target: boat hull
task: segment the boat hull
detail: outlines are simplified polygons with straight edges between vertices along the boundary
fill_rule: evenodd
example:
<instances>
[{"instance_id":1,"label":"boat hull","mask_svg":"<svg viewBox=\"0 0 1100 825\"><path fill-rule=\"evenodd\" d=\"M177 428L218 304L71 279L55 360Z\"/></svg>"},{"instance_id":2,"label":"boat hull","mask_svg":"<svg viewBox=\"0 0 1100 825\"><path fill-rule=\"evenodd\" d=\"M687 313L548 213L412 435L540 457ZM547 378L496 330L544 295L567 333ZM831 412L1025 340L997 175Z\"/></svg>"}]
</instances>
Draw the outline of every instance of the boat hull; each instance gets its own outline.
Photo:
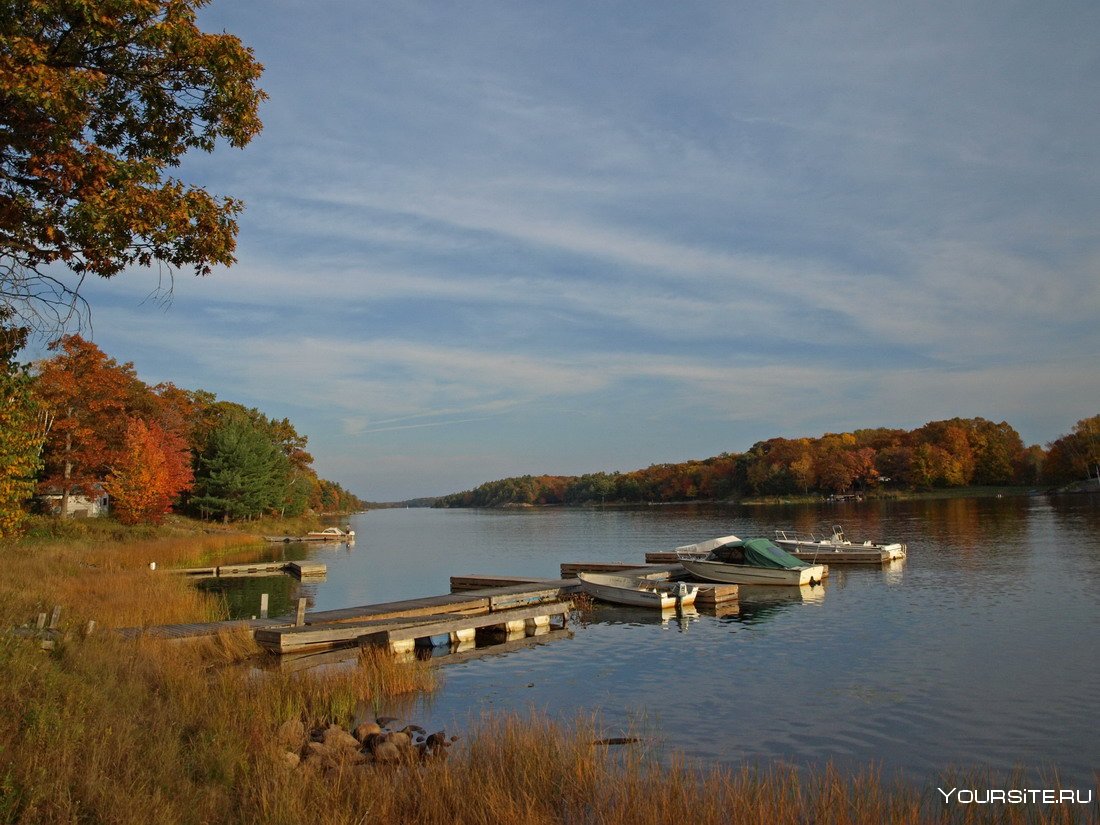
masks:
<instances>
[{"instance_id":1,"label":"boat hull","mask_svg":"<svg viewBox=\"0 0 1100 825\"><path fill-rule=\"evenodd\" d=\"M594 598L611 603L660 609L664 610L694 604L699 588L689 587L683 596L679 597L669 590L666 584L662 590L656 583L615 576L603 576L583 573L579 575L583 590Z\"/></svg>"},{"instance_id":2,"label":"boat hull","mask_svg":"<svg viewBox=\"0 0 1100 825\"><path fill-rule=\"evenodd\" d=\"M824 565L811 565L802 568L788 569L776 569L697 559L680 558L680 564L691 574L705 580L723 583L781 585L796 586L821 583L825 574Z\"/></svg>"}]
</instances>

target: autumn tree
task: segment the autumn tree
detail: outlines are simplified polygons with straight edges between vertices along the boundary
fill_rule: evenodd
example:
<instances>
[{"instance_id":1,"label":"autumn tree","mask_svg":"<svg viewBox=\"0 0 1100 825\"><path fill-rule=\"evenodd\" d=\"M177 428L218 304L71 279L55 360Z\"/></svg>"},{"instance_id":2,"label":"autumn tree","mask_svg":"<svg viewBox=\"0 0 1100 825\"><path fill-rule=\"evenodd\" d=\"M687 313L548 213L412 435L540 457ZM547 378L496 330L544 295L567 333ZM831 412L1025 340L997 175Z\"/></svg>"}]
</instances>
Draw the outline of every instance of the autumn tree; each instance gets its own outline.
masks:
<instances>
[{"instance_id":1,"label":"autumn tree","mask_svg":"<svg viewBox=\"0 0 1100 825\"><path fill-rule=\"evenodd\" d=\"M49 417L38 406L31 391L32 379L25 368L15 362L15 356L25 343L26 329L3 327L4 313L0 312L0 539L19 534L25 515L24 503L34 492L36 474L40 468L41 449L49 424Z\"/></svg>"},{"instance_id":2,"label":"autumn tree","mask_svg":"<svg viewBox=\"0 0 1100 825\"><path fill-rule=\"evenodd\" d=\"M1043 471L1043 478L1049 482L1058 483L1081 480L1095 476L1100 479L1100 414L1077 422L1070 433L1050 443Z\"/></svg>"},{"instance_id":3,"label":"autumn tree","mask_svg":"<svg viewBox=\"0 0 1100 825\"><path fill-rule=\"evenodd\" d=\"M170 173L189 149L212 151L220 139L241 148L259 132L258 105L265 96L256 84L263 68L234 35L204 33L196 26L196 12L209 0L8 0L0 5L0 301L31 323L62 326L78 308L80 283L89 275L111 278L130 266L189 268L199 275L209 274L213 266L232 264L240 202L185 183Z\"/></svg>"},{"instance_id":4,"label":"autumn tree","mask_svg":"<svg viewBox=\"0 0 1100 825\"><path fill-rule=\"evenodd\" d=\"M123 446L104 485L111 498L112 508L118 520L125 524L136 524L145 522L160 523L180 493L190 488L192 480L191 453L186 443L178 434L167 431L155 423L147 423L139 418L131 418L127 424Z\"/></svg>"},{"instance_id":5,"label":"autumn tree","mask_svg":"<svg viewBox=\"0 0 1100 825\"><path fill-rule=\"evenodd\" d=\"M45 470L40 486L45 489L57 489L61 495L61 514L68 515L70 495L104 480L123 446L128 414L146 388L138 379L131 363L120 364L106 355L94 344L76 335L62 337L50 347L59 355L39 363L35 392L37 398L54 418L45 449Z\"/></svg>"}]
</instances>

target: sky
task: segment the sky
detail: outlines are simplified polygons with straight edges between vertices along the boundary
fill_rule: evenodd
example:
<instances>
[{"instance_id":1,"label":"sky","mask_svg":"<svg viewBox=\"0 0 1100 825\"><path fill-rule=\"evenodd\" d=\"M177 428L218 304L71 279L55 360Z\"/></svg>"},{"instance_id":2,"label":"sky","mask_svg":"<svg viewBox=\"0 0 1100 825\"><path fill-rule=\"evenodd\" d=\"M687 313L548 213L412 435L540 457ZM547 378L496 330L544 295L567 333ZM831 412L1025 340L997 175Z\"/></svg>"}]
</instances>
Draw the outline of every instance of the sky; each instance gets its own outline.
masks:
<instances>
[{"instance_id":1,"label":"sky","mask_svg":"<svg viewBox=\"0 0 1100 825\"><path fill-rule=\"evenodd\" d=\"M288 418L307 436L318 473L373 501L453 493L504 476L623 470L747 450L755 441L881 426L908 428L955 416L1008 420L1028 443L1049 443L1100 407L1100 3L1085 2L735 2L619 0L439 3L335 0L214 0L199 18L203 28L237 34L265 65L264 132L247 147L187 157L182 177L243 201L236 265L203 278L136 271L87 286L95 343L150 382L171 381Z\"/></svg>"}]
</instances>

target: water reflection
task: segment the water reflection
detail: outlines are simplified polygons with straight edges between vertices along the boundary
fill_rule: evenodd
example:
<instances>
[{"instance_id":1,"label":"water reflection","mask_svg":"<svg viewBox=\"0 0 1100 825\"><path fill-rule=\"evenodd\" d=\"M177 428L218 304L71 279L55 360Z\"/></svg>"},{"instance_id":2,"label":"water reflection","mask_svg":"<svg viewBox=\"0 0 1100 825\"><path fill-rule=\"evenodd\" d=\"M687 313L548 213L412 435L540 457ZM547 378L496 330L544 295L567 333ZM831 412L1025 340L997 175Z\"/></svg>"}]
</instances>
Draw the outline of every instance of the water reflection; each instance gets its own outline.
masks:
<instances>
[{"instance_id":1,"label":"water reflection","mask_svg":"<svg viewBox=\"0 0 1100 825\"><path fill-rule=\"evenodd\" d=\"M908 543L908 560L885 567L834 565L822 589L743 587L740 602L680 618L601 605L586 624L572 624L559 643L535 644L546 637L529 637L497 656L480 649L451 651L443 687L424 702L417 722L434 727L461 727L464 719L485 709L521 711L533 705L566 719L600 708L609 725L628 727L634 714L645 713L669 748L708 762L735 766L745 760L785 760L819 767L830 761L859 768L873 762L922 782L949 765L1010 773L1015 766L1056 768L1064 784L1092 783L1100 746L1087 721L1100 705L1100 658L1087 652L1100 624L1100 496L862 502L858 504L763 507L669 507L626 510L385 511L354 523L361 545L356 552L317 551L329 567L329 579L312 594L321 609L446 593L451 575L478 573L556 578L561 562L642 560L645 553L724 535L769 536L775 528L813 529L838 523L853 537ZM773 713L778 693L792 704L814 707L813 726ZM667 702L669 694L690 691L692 703Z\"/></svg>"},{"instance_id":2,"label":"water reflection","mask_svg":"<svg viewBox=\"0 0 1100 825\"><path fill-rule=\"evenodd\" d=\"M685 632L691 624L699 620L701 612L693 605L661 610L599 603L592 610L587 612L585 624L597 623L609 625L648 626L658 625L665 629Z\"/></svg>"}]
</instances>

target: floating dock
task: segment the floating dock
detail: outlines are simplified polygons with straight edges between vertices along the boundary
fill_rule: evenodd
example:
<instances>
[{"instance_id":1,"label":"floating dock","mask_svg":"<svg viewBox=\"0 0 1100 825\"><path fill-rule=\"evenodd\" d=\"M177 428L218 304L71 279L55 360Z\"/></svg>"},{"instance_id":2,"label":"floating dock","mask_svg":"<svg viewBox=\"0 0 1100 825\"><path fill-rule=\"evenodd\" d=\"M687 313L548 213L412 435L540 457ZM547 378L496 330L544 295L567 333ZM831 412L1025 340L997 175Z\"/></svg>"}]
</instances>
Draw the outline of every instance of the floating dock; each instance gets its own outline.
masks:
<instances>
[{"instance_id":1,"label":"floating dock","mask_svg":"<svg viewBox=\"0 0 1100 825\"><path fill-rule=\"evenodd\" d=\"M303 598L296 616L124 629L117 631L128 638L144 635L180 640L213 636L223 632L246 630L264 649L277 654L299 654L365 645L384 645L395 651L408 651L417 646L453 646L472 642L488 634L508 638L545 634L550 628L564 629L573 606L570 597L581 588L576 571L621 571L658 580L687 577L680 564L575 563L562 564L562 579L490 575L467 575L451 577L451 594L306 613ZM270 562L171 571L191 575L249 575L287 571L304 578L325 570L324 564L305 562ZM700 588L696 603L725 615L737 610L739 585L691 582Z\"/></svg>"},{"instance_id":2,"label":"floating dock","mask_svg":"<svg viewBox=\"0 0 1100 825\"><path fill-rule=\"evenodd\" d=\"M325 563L305 561L272 561L190 568L167 568L165 572L174 574L201 577L225 577L263 575L275 573L289 573L301 578L326 576L327 568Z\"/></svg>"}]
</instances>

